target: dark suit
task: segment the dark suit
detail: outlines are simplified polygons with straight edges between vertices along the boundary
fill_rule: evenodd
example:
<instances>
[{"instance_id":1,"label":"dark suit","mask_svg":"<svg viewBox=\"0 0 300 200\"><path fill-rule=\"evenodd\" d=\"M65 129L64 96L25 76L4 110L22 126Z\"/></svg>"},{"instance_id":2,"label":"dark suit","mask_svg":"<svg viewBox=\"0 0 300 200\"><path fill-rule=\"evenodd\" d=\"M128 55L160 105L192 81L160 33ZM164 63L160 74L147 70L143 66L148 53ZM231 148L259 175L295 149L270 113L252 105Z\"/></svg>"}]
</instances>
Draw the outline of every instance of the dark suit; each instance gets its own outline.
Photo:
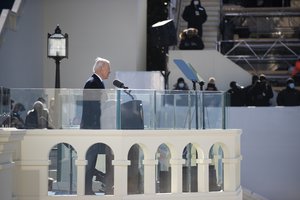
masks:
<instances>
[{"instance_id":1,"label":"dark suit","mask_svg":"<svg viewBox=\"0 0 300 200\"><path fill-rule=\"evenodd\" d=\"M205 8L201 6L200 0L198 5L194 5L194 0L191 0L191 3L185 7L183 12L182 17L188 24L188 28L194 28L198 29L198 36L199 34L201 41L202 39L202 27L203 23L205 23L207 19L207 14Z\"/></svg>"},{"instance_id":2,"label":"dark suit","mask_svg":"<svg viewBox=\"0 0 300 200\"><path fill-rule=\"evenodd\" d=\"M101 111L101 102L100 104L101 96L101 91L97 91L100 89L104 89L105 87L103 83L97 75L93 74L87 81L85 84L83 94L83 104L82 117L80 127L82 129L100 129L101 127L100 121ZM101 152L100 147L104 145L95 144L89 148L86 155L86 159L88 163L86 167L85 188L85 194L93 194L92 187L92 179L95 173L95 167L97 159L97 155Z\"/></svg>"},{"instance_id":3,"label":"dark suit","mask_svg":"<svg viewBox=\"0 0 300 200\"><path fill-rule=\"evenodd\" d=\"M91 89L105 89L105 87L103 83L96 74L93 74L87 81L85 84L84 89L88 89L83 91L83 106L82 117L81 121L80 128L85 129L100 129L101 127L100 121L101 111L101 107L100 100L101 96L100 91L95 91Z\"/></svg>"}]
</instances>

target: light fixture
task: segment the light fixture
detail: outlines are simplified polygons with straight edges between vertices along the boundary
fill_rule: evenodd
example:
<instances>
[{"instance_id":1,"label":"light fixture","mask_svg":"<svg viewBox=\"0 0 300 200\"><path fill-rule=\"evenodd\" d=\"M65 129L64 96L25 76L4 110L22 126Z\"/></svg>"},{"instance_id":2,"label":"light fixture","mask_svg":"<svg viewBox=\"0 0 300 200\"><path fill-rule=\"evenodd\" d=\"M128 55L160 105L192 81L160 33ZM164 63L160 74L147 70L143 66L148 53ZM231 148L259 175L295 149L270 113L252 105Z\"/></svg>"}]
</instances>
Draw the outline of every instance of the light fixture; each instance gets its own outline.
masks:
<instances>
[{"instance_id":1,"label":"light fixture","mask_svg":"<svg viewBox=\"0 0 300 200\"><path fill-rule=\"evenodd\" d=\"M56 73L55 84L55 88L60 88L60 61L64 58L68 58L68 34L62 34L59 25L57 25L57 26L54 33L53 34L49 34L48 32L47 49L47 54L48 58L52 58L55 60L56 66Z\"/></svg>"}]
</instances>

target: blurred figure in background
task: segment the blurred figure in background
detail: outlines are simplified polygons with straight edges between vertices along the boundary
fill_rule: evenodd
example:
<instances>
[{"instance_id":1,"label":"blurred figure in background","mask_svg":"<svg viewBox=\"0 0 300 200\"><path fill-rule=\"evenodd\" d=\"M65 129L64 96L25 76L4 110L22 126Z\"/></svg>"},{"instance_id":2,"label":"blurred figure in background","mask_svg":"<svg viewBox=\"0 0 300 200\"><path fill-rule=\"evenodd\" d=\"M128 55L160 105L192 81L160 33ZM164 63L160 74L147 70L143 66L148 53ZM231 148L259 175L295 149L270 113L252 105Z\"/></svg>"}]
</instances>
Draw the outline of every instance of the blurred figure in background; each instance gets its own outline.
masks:
<instances>
[{"instance_id":1,"label":"blurred figure in background","mask_svg":"<svg viewBox=\"0 0 300 200\"><path fill-rule=\"evenodd\" d=\"M233 80L230 84L230 88L227 92L230 96L230 106L245 106L245 100L246 102L244 88L238 84L234 81Z\"/></svg>"},{"instance_id":2,"label":"blurred figure in background","mask_svg":"<svg viewBox=\"0 0 300 200\"><path fill-rule=\"evenodd\" d=\"M173 90L189 90L189 88L185 81L181 76L180 78L178 78L177 82L174 86Z\"/></svg>"},{"instance_id":3,"label":"blurred figure in background","mask_svg":"<svg viewBox=\"0 0 300 200\"><path fill-rule=\"evenodd\" d=\"M180 33L179 38L180 38L179 49L184 50L200 50L204 49L204 45L202 40L199 36L198 34L198 30L195 28L189 28L184 30Z\"/></svg>"},{"instance_id":4,"label":"blurred figure in background","mask_svg":"<svg viewBox=\"0 0 300 200\"><path fill-rule=\"evenodd\" d=\"M254 106L254 104L251 99L249 92L250 88L252 88L254 85L259 79L259 77L258 76L254 74L252 77L252 81L250 85L249 85L244 88L245 98L245 102L246 106Z\"/></svg>"},{"instance_id":5,"label":"blurred figure in background","mask_svg":"<svg viewBox=\"0 0 300 200\"><path fill-rule=\"evenodd\" d=\"M295 83L293 79L292 78L288 78L286 82L286 88L284 89L279 92L276 101L277 99L277 105L280 106L300 106L300 91L295 88Z\"/></svg>"},{"instance_id":6,"label":"blurred figure in background","mask_svg":"<svg viewBox=\"0 0 300 200\"><path fill-rule=\"evenodd\" d=\"M218 90L215 84L215 78L214 77L210 77L206 88L205 90L208 91L218 91Z\"/></svg>"},{"instance_id":7,"label":"blurred figure in background","mask_svg":"<svg viewBox=\"0 0 300 200\"><path fill-rule=\"evenodd\" d=\"M188 100L189 100L188 96L189 88L187 84L183 78L181 76L179 79L178 77L176 84L174 84L173 91L170 91L169 95L166 96L166 103L172 105L174 105L175 102L177 106L185 106L189 104Z\"/></svg>"},{"instance_id":8,"label":"blurred figure in background","mask_svg":"<svg viewBox=\"0 0 300 200\"><path fill-rule=\"evenodd\" d=\"M273 92L272 88L270 84L263 73L259 76L259 80L257 80L249 90L248 92L250 100L253 104L253 106L270 106L270 99L272 99L274 95Z\"/></svg>"},{"instance_id":9,"label":"blurred figure in background","mask_svg":"<svg viewBox=\"0 0 300 200\"><path fill-rule=\"evenodd\" d=\"M185 7L183 12L182 17L188 24L188 27L186 28L195 28L198 30L198 34L201 40L202 40L202 27L203 23L205 23L207 19L207 14L205 8L201 6L201 4L200 0L191 0L191 4Z\"/></svg>"},{"instance_id":10,"label":"blurred figure in background","mask_svg":"<svg viewBox=\"0 0 300 200\"><path fill-rule=\"evenodd\" d=\"M52 127L50 123L49 122L49 115L48 110L45 110L43 103L40 101L36 101L33 105L33 109L28 111L25 121L25 128L30 129L42 129L47 128L51 129Z\"/></svg>"},{"instance_id":11,"label":"blurred figure in background","mask_svg":"<svg viewBox=\"0 0 300 200\"><path fill-rule=\"evenodd\" d=\"M299 86L300 84L300 59L298 59L295 63L295 65L292 71L291 77L294 79L296 87L297 86Z\"/></svg>"},{"instance_id":12,"label":"blurred figure in background","mask_svg":"<svg viewBox=\"0 0 300 200\"><path fill-rule=\"evenodd\" d=\"M13 108L10 115L10 127L15 127L19 129L25 128L24 127L24 121L21 117L21 112L25 111L25 109L24 105L20 103L16 103L13 107Z\"/></svg>"}]
</instances>

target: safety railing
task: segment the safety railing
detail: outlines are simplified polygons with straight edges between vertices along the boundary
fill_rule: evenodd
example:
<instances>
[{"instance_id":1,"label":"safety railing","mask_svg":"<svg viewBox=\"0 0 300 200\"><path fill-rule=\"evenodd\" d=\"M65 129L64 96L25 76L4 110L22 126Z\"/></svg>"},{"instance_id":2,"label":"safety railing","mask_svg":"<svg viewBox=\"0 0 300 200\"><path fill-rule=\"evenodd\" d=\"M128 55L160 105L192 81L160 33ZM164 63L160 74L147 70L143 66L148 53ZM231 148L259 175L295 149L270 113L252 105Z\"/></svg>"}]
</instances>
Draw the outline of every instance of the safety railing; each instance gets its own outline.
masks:
<instances>
[{"instance_id":1,"label":"safety railing","mask_svg":"<svg viewBox=\"0 0 300 200\"><path fill-rule=\"evenodd\" d=\"M21 129L34 129L38 128L61 129L146 129L195 129L226 128L226 111L225 107L226 101L225 92L188 91L168 91L146 90L93 90L71 89L9 89L1 88L0 108L1 114L0 127L15 127Z\"/></svg>"}]
</instances>

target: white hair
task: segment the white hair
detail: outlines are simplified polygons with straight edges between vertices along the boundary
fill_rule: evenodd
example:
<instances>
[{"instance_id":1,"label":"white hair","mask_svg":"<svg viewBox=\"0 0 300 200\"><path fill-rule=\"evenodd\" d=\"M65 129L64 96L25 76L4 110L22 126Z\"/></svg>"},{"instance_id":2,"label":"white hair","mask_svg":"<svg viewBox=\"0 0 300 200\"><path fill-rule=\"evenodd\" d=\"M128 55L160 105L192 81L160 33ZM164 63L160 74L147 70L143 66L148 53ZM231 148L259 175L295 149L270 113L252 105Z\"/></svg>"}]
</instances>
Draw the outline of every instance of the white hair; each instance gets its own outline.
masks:
<instances>
[{"instance_id":1,"label":"white hair","mask_svg":"<svg viewBox=\"0 0 300 200\"><path fill-rule=\"evenodd\" d=\"M95 59L95 63L93 67L93 72L95 73L97 69L102 67L103 65L104 67L104 63L110 64L110 60L109 62L108 60L103 58L98 57Z\"/></svg>"}]
</instances>

